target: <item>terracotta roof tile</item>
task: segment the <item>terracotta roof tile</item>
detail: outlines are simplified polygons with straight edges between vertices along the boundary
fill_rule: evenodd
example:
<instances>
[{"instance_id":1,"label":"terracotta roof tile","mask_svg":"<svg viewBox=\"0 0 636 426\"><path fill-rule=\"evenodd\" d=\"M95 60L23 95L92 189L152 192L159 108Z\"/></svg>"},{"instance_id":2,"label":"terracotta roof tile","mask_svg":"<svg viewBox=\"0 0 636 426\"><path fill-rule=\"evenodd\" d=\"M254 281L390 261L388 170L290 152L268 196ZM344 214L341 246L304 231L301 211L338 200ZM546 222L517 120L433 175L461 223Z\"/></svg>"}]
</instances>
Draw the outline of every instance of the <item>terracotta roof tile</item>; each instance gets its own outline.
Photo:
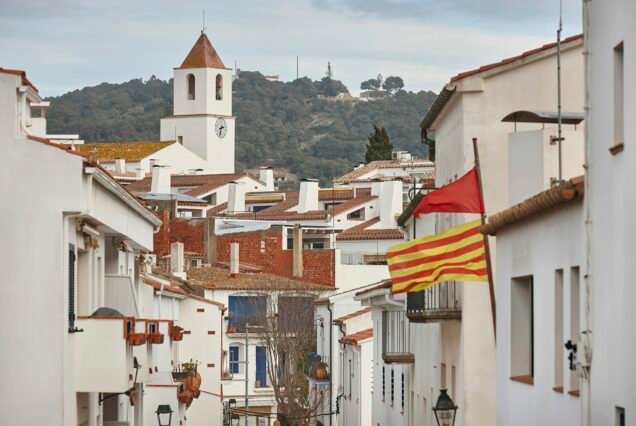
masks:
<instances>
[{"instance_id":1,"label":"terracotta roof tile","mask_svg":"<svg viewBox=\"0 0 636 426\"><path fill-rule=\"evenodd\" d=\"M288 278L266 273L239 273L236 277L231 277L227 269L217 267L207 266L206 267L192 268L188 271L188 283L192 285L209 289L257 290L291 290L326 291L333 290L333 287L326 286Z\"/></svg>"},{"instance_id":2,"label":"terracotta roof tile","mask_svg":"<svg viewBox=\"0 0 636 426\"><path fill-rule=\"evenodd\" d=\"M225 66L217 52L212 45L206 34L202 33L199 37L179 68L225 68Z\"/></svg>"},{"instance_id":3,"label":"terracotta roof tile","mask_svg":"<svg viewBox=\"0 0 636 426\"><path fill-rule=\"evenodd\" d=\"M373 337L373 327L368 329L362 330L352 334L343 337L338 341L343 344L356 345L361 341L369 339Z\"/></svg>"},{"instance_id":4,"label":"terracotta roof tile","mask_svg":"<svg viewBox=\"0 0 636 426\"><path fill-rule=\"evenodd\" d=\"M365 289L355 293L355 296L360 296L373 291L381 289L391 288L393 282L389 279L380 282L376 285Z\"/></svg>"},{"instance_id":5,"label":"terracotta roof tile","mask_svg":"<svg viewBox=\"0 0 636 426\"><path fill-rule=\"evenodd\" d=\"M195 187L184 193L187 195L194 196L202 195L212 190L248 175L244 173L229 173L227 174L208 174L186 175L171 175L171 187ZM131 191L146 193L150 191L152 179L151 177L147 177L128 186Z\"/></svg>"},{"instance_id":6,"label":"terracotta roof tile","mask_svg":"<svg viewBox=\"0 0 636 426\"><path fill-rule=\"evenodd\" d=\"M371 307L364 307L364 308L344 316L334 319L333 322L334 324L339 325L350 319L363 315L369 312L371 312Z\"/></svg>"},{"instance_id":7,"label":"terracotta roof tile","mask_svg":"<svg viewBox=\"0 0 636 426\"><path fill-rule=\"evenodd\" d=\"M115 142L100 143L80 144L75 146L77 151L85 154L95 152L97 156L97 160L101 163L114 162L118 157L130 161L139 161L166 147L175 143L175 141L139 141L137 142L125 142L121 143Z\"/></svg>"},{"instance_id":8,"label":"terracotta roof tile","mask_svg":"<svg viewBox=\"0 0 636 426\"><path fill-rule=\"evenodd\" d=\"M373 161L363 166L357 168L348 173L337 178L334 182L339 183L346 183L360 181L370 181L373 179L360 179L361 177L374 170L388 168L395 168L404 166L413 167L420 167L427 166L434 167L434 163L428 160L415 160L411 161L405 160L380 160L378 161Z\"/></svg>"},{"instance_id":9,"label":"terracotta roof tile","mask_svg":"<svg viewBox=\"0 0 636 426\"><path fill-rule=\"evenodd\" d=\"M348 211L354 208L359 207L379 197L372 195L369 193L361 193L356 195L356 197L335 206L332 210L330 207L327 211L334 214L334 215L338 215Z\"/></svg>"},{"instance_id":10,"label":"terracotta roof tile","mask_svg":"<svg viewBox=\"0 0 636 426\"><path fill-rule=\"evenodd\" d=\"M518 55L504 59L498 62L485 65L478 68L460 73L452 77L450 81L454 82L473 75L499 67L536 54L556 47L556 42L551 42L540 47L526 51ZM580 34L572 36L566 38L561 41L562 45L577 41L583 39L583 34Z\"/></svg>"},{"instance_id":11,"label":"terracotta roof tile","mask_svg":"<svg viewBox=\"0 0 636 426\"><path fill-rule=\"evenodd\" d=\"M374 228L368 229L368 228L380 222L380 218L376 217L356 226L349 228L337 235L336 239L340 241L345 240L374 240L389 239L404 240L404 235L398 228L372 229Z\"/></svg>"}]
</instances>

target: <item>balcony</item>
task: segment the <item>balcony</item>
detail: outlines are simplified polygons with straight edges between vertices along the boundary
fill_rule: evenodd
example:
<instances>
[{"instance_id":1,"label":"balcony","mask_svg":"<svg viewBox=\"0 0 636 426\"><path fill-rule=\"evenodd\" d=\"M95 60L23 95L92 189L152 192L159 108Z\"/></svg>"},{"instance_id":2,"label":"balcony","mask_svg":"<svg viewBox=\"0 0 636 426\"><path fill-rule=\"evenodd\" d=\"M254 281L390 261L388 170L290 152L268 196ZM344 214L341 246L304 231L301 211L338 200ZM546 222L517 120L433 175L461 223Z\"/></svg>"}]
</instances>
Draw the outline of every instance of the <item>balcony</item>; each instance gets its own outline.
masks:
<instances>
[{"instance_id":1,"label":"balcony","mask_svg":"<svg viewBox=\"0 0 636 426\"><path fill-rule=\"evenodd\" d=\"M114 309L126 316L139 316L138 305L138 296L132 279L129 275L106 274L104 286L104 306Z\"/></svg>"},{"instance_id":2,"label":"balcony","mask_svg":"<svg viewBox=\"0 0 636 426\"><path fill-rule=\"evenodd\" d=\"M461 320L462 315L461 302L461 296L458 283L452 281L441 283L421 292L412 293L408 293L407 298L407 316L410 321L416 323L432 323L450 320Z\"/></svg>"},{"instance_id":3,"label":"balcony","mask_svg":"<svg viewBox=\"0 0 636 426\"><path fill-rule=\"evenodd\" d=\"M329 357L321 355L314 353L310 353L307 357L305 361L305 373L309 380L313 382L320 383L330 383L330 368Z\"/></svg>"},{"instance_id":4,"label":"balcony","mask_svg":"<svg viewBox=\"0 0 636 426\"><path fill-rule=\"evenodd\" d=\"M382 314L382 356L385 363L408 364L414 363L414 356L410 349L409 324L405 311L384 311Z\"/></svg>"},{"instance_id":5,"label":"balcony","mask_svg":"<svg viewBox=\"0 0 636 426\"><path fill-rule=\"evenodd\" d=\"M75 325L84 332L74 333L75 347L75 380L77 392L91 392L114 393L124 392L130 388L133 382L134 372L132 346L128 343L127 338L134 320L126 317L79 317Z\"/></svg>"}]
</instances>

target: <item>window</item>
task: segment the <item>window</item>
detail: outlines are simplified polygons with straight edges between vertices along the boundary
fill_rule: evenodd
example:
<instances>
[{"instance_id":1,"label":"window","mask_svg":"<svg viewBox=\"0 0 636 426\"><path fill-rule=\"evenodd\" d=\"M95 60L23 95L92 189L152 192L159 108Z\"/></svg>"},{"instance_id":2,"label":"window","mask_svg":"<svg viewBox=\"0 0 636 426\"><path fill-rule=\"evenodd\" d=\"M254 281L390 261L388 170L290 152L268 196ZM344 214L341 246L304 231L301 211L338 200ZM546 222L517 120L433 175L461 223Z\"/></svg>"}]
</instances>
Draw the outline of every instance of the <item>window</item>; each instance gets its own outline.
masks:
<instances>
[{"instance_id":1,"label":"window","mask_svg":"<svg viewBox=\"0 0 636 426\"><path fill-rule=\"evenodd\" d=\"M365 210L366 209L362 208L347 214L347 219L350 220L364 220L365 218Z\"/></svg>"},{"instance_id":2,"label":"window","mask_svg":"<svg viewBox=\"0 0 636 426\"><path fill-rule=\"evenodd\" d=\"M579 321L580 306L579 303L580 298L579 285L579 267L572 267L570 274L570 316L571 314L570 322L571 328L570 339L574 344L578 344L580 330ZM575 391L579 390L579 378L577 370L570 370L570 391Z\"/></svg>"},{"instance_id":3,"label":"window","mask_svg":"<svg viewBox=\"0 0 636 426\"><path fill-rule=\"evenodd\" d=\"M156 334L158 331L157 323L153 322L149 323L148 324L148 333L151 334Z\"/></svg>"},{"instance_id":4,"label":"window","mask_svg":"<svg viewBox=\"0 0 636 426\"><path fill-rule=\"evenodd\" d=\"M178 143L182 145L183 145L183 136L178 136L177 139Z\"/></svg>"},{"instance_id":5,"label":"window","mask_svg":"<svg viewBox=\"0 0 636 426\"><path fill-rule=\"evenodd\" d=\"M513 278L511 288L511 378L530 384L533 384L534 362L533 293L533 276Z\"/></svg>"},{"instance_id":6,"label":"window","mask_svg":"<svg viewBox=\"0 0 636 426\"><path fill-rule=\"evenodd\" d=\"M446 381L447 371L446 364L444 363L441 364L440 375L440 384L441 388L446 389Z\"/></svg>"},{"instance_id":7,"label":"window","mask_svg":"<svg viewBox=\"0 0 636 426\"><path fill-rule=\"evenodd\" d=\"M222 92L223 88L223 78L219 73L216 77L216 100L222 100L223 96Z\"/></svg>"},{"instance_id":8,"label":"window","mask_svg":"<svg viewBox=\"0 0 636 426\"><path fill-rule=\"evenodd\" d=\"M624 64L623 41L614 48L614 77L613 88L614 94L613 98L614 102L613 108L614 122L614 145L618 145L624 143Z\"/></svg>"},{"instance_id":9,"label":"window","mask_svg":"<svg viewBox=\"0 0 636 426\"><path fill-rule=\"evenodd\" d=\"M228 333L245 333L245 325L251 321L254 322L259 321L265 315L267 299L266 296L229 296L228 300L229 310Z\"/></svg>"},{"instance_id":10,"label":"window","mask_svg":"<svg viewBox=\"0 0 636 426\"><path fill-rule=\"evenodd\" d=\"M554 385L554 390L559 391L563 391L563 370L564 360L563 315L563 270L555 270L555 276L554 299Z\"/></svg>"},{"instance_id":11,"label":"window","mask_svg":"<svg viewBox=\"0 0 636 426\"><path fill-rule=\"evenodd\" d=\"M188 100L194 100L195 98L195 76L192 74L188 74L187 79L188 90L187 97Z\"/></svg>"},{"instance_id":12,"label":"window","mask_svg":"<svg viewBox=\"0 0 636 426\"><path fill-rule=\"evenodd\" d=\"M256 346L256 371L255 375L256 380L255 387L258 388L267 387L267 371L266 348L263 346Z\"/></svg>"},{"instance_id":13,"label":"window","mask_svg":"<svg viewBox=\"0 0 636 426\"><path fill-rule=\"evenodd\" d=\"M239 346L230 346L229 349L229 372L232 374L239 374L240 368L239 370L240 365L239 358L240 349Z\"/></svg>"},{"instance_id":14,"label":"window","mask_svg":"<svg viewBox=\"0 0 636 426\"><path fill-rule=\"evenodd\" d=\"M75 287L76 283L75 280L76 260L75 247L73 244L69 244L68 253L68 328L69 332L75 332L75 321L76 317L75 312Z\"/></svg>"},{"instance_id":15,"label":"window","mask_svg":"<svg viewBox=\"0 0 636 426\"><path fill-rule=\"evenodd\" d=\"M205 200L210 204L212 205L216 205L217 203L217 195L216 193L212 193L202 198Z\"/></svg>"},{"instance_id":16,"label":"window","mask_svg":"<svg viewBox=\"0 0 636 426\"><path fill-rule=\"evenodd\" d=\"M405 377L403 371L401 374L401 406L402 412L404 411L405 403L405 382L404 384Z\"/></svg>"},{"instance_id":17,"label":"window","mask_svg":"<svg viewBox=\"0 0 636 426\"><path fill-rule=\"evenodd\" d=\"M285 332L294 333L300 333L310 331L314 328L314 311L313 304L314 298L309 296L279 296L277 309L278 313L278 329Z\"/></svg>"},{"instance_id":18,"label":"window","mask_svg":"<svg viewBox=\"0 0 636 426\"><path fill-rule=\"evenodd\" d=\"M386 381L385 366L383 366L382 369L382 401L386 400L385 399L386 383Z\"/></svg>"},{"instance_id":19,"label":"window","mask_svg":"<svg viewBox=\"0 0 636 426\"><path fill-rule=\"evenodd\" d=\"M394 402L394 371L395 370L391 369L391 374L390 393L390 398L391 406L393 406Z\"/></svg>"},{"instance_id":20,"label":"window","mask_svg":"<svg viewBox=\"0 0 636 426\"><path fill-rule=\"evenodd\" d=\"M625 416L625 409L622 407L617 407L619 406L615 407L615 425L618 426L624 426L626 425Z\"/></svg>"}]
</instances>

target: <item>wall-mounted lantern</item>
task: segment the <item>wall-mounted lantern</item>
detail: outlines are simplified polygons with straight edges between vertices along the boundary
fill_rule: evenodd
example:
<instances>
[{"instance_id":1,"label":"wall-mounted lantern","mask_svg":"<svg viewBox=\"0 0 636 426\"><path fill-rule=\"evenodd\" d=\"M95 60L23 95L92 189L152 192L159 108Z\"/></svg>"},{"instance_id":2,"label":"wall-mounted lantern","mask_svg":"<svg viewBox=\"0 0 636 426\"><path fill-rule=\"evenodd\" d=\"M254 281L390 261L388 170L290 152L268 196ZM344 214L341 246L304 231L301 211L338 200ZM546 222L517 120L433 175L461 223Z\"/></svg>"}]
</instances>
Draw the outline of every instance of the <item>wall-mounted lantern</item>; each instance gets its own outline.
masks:
<instances>
[{"instance_id":1,"label":"wall-mounted lantern","mask_svg":"<svg viewBox=\"0 0 636 426\"><path fill-rule=\"evenodd\" d=\"M172 415L173 411L170 405L158 405L156 412L159 426L171 426Z\"/></svg>"},{"instance_id":2,"label":"wall-mounted lantern","mask_svg":"<svg viewBox=\"0 0 636 426\"><path fill-rule=\"evenodd\" d=\"M454 426L455 420L456 412L458 408L448 394L446 389L441 389L439 397L433 410L435 415L438 426Z\"/></svg>"}]
</instances>

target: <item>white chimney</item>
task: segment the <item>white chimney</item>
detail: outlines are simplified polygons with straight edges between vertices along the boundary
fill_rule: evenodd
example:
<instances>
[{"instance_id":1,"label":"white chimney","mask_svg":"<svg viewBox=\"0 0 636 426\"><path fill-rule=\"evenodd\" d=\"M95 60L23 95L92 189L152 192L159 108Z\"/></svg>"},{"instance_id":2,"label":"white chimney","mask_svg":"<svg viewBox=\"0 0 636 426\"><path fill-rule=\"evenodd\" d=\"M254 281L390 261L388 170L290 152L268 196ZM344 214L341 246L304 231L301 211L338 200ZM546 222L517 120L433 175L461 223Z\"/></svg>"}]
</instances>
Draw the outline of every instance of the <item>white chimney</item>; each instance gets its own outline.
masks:
<instances>
[{"instance_id":1,"label":"white chimney","mask_svg":"<svg viewBox=\"0 0 636 426\"><path fill-rule=\"evenodd\" d=\"M118 173L125 173L126 171L126 160L122 158L116 158L115 161L115 171Z\"/></svg>"},{"instance_id":2,"label":"white chimney","mask_svg":"<svg viewBox=\"0 0 636 426\"><path fill-rule=\"evenodd\" d=\"M230 275L233 277L239 274L239 242L230 242Z\"/></svg>"},{"instance_id":3,"label":"white chimney","mask_svg":"<svg viewBox=\"0 0 636 426\"><path fill-rule=\"evenodd\" d=\"M173 275L186 280L186 274L184 271L184 265L185 261L184 256L184 244L180 242L176 242L171 244L171 258L170 263L172 276Z\"/></svg>"},{"instance_id":4,"label":"white chimney","mask_svg":"<svg viewBox=\"0 0 636 426\"><path fill-rule=\"evenodd\" d=\"M317 210L319 209L318 203L319 181L315 179L308 179L306 178L301 180L300 187L298 210L299 213L303 213L308 211Z\"/></svg>"},{"instance_id":5,"label":"white chimney","mask_svg":"<svg viewBox=\"0 0 636 426\"><path fill-rule=\"evenodd\" d=\"M380 223L379 227L383 229L396 227L396 221L395 216L402 212L403 204L403 185L402 181L395 180L382 182L381 192L379 201L380 209Z\"/></svg>"},{"instance_id":6,"label":"white chimney","mask_svg":"<svg viewBox=\"0 0 636 426\"><path fill-rule=\"evenodd\" d=\"M232 182L229 184L228 197L228 202L227 211L232 213L237 212L246 212L245 201L245 185L240 182Z\"/></svg>"},{"instance_id":7,"label":"white chimney","mask_svg":"<svg viewBox=\"0 0 636 426\"><path fill-rule=\"evenodd\" d=\"M135 171L135 177L138 179L143 179L145 174L143 168L136 168Z\"/></svg>"},{"instance_id":8,"label":"white chimney","mask_svg":"<svg viewBox=\"0 0 636 426\"><path fill-rule=\"evenodd\" d=\"M151 193L156 194L167 194L171 193L171 177L167 167L158 165L155 164L152 169Z\"/></svg>"},{"instance_id":9,"label":"white chimney","mask_svg":"<svg viewBox=\"0 0 636 426\"><path fill-rule=\"evenodd\" d=\"M274 180L273 171L271 167L261 167L260 169L259 178L264 184L265 182L265 190L268 191L274 191Z\"/></svg>"}]
</instances>

